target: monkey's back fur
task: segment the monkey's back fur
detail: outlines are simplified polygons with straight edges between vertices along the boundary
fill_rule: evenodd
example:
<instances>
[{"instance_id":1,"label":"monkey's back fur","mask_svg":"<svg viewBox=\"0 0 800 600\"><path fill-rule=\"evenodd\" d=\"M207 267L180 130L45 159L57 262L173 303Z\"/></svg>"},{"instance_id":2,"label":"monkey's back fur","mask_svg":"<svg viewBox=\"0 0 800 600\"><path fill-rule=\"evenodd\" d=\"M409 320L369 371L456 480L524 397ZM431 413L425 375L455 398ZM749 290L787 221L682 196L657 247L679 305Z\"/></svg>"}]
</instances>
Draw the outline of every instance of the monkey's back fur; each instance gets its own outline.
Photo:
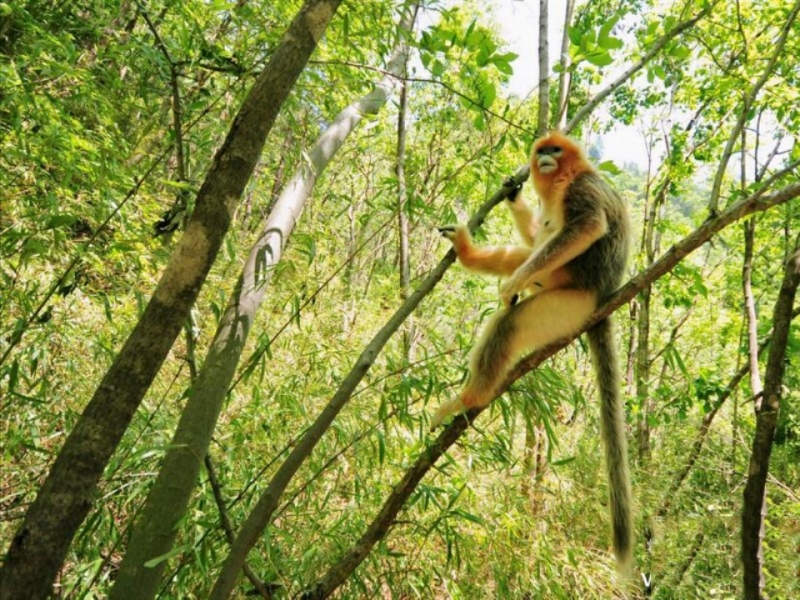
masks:
<instances>
[{"instance_id":1,"label":"monkey's back fur","mask_svg":"<svg viewBox=\"0 0 800 600\"><path fill-rule=\"evenodd\" d=\"M612 525L613 546L620 570L629 573L633 557L632 497L627 452L624 403L621 393L619 358L611 318L606 318L589 330L587 335L600 398L600 417L601 435L604 445L609 491L609 503ZM563 201L564 223L580 223L595 216L598 210L605 212L608 228L606 233L584 252L565 265L575 288L596 291L599 303L616 290L622 281L628 259L631 233L627 210L619 194L596 171L588 171L578 175L567 188Z\"/></svg>"},{"instance_id":2,"label":"monkey's back fur","mask_svg":"<svg viewBox=\"0 0 800 600\"><path fill-rule=\"evenodd\" d=\"M565 265L572 279L572 286L578 289L593 290L597 292L599 302L612 293L619 287L624 275L629 253L630 237L630 225L627 211L618 193L597 172L589 171L578 175L568 187L564 199L564 219L566 223L579 223L593 217L599 209L605 211L609 230L587 250Z\"/></svg>"}]
</instances>

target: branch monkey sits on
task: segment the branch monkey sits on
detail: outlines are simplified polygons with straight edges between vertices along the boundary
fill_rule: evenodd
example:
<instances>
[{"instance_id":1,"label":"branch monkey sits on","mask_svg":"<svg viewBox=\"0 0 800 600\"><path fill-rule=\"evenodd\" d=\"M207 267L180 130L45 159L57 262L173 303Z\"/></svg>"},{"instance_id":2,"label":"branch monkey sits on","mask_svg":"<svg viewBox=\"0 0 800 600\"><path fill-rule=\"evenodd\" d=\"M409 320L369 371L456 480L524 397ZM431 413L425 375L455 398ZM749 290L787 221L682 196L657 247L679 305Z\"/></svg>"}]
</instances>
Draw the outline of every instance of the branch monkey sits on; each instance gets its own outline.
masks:
<instances>
[{"instance_id":1,"label":"branch monkey sits on","mask_svg":"<svg viewBox=\"0 0 800 600\"><path fill-rule=\"evenodd\" d=\"M500 293L504 308L491 318L472 353L469 379L465 388L458 397L442 404L432 418L433 429L449 416L490 403L507 374L524 354L578 331L603 300L618 288L623 278L629 251L630 227L627 210L620 196L587 161L581 148L576 142L556 131L534 143L531 161L531 174L540 202L537 212L516 191L506 200L525 246L476 247L465 225L444 226L439 230L453 245L460 262L469 270L507 278L501 286ZM606 318L587 332L601 400L601 427L608 474L614 550L620 571L628 572L632 561L632 538L631 495L626 443L624 404L620 390L619 364L611 320ZM524 291L528 295L518 302Z\"/></svg>"}]
</instances>

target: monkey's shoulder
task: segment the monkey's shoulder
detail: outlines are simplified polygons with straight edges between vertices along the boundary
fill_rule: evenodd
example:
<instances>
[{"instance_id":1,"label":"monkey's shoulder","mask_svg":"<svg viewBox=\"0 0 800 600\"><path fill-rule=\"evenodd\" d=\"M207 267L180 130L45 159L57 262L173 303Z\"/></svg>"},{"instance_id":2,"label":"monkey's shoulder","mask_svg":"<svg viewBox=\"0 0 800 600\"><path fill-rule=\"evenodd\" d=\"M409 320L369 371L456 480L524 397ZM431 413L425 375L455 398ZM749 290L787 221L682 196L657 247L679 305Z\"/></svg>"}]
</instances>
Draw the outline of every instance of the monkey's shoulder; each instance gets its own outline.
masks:
<instances>
[{"instance_id":1,"label":"monkey's shoulder","mask_svg":"<svg viewBox=\"0 0 800 600\"><path fill-rule=\"evenodd\" d=\"M563 201L563 209L568 220L570 216L575 217L584 214L600 211L616 213L624 209L622 199L616 190L598 173L594 171L586 171L575 177L565 191Z\"/></svg>"},{"instance_id":2,"label":"monkey's shoulder","mask_svg":"<svg viewBox=\"0 0 800 600\"><path fill-rule=\"evenodd\" d=\"M619 196L615 189L598 173L592 170L583 172L575 177L565 191L565 201L571 201L575 202L584 201L596 202L600 199L605 200L617 200Z\"/></svg>"}]
</instances>

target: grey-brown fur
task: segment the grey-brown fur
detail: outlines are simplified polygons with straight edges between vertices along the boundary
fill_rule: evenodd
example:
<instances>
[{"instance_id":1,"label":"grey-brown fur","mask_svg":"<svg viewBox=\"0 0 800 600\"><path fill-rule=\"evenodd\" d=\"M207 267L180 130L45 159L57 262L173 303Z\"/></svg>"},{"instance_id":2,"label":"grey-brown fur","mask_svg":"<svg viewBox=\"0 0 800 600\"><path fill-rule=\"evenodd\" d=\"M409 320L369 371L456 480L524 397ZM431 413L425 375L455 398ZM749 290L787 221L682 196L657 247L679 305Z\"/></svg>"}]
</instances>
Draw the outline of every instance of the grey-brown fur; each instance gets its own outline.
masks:
<instances>
[{"instance_id":1,"label":"grey-brown fur","mask_svg":"<svg viewBox=\"0 0 800 600\"><path fill-rule=\"evenodd\" d=\"M633 541L632 500L626 441L624 400L621 398L618 354L614 338L613 322L609 319L605 319L588 331L587 335L596 375L599 394L601 398L600 419L602 437L604 445L609 491L609 502L612 524L613 546L616 558L623 571L629 570L632 560Z\"/></svg>"},{"instance_id":2,"label":"grey-brown fur","mask_svg":"<svg viewBox=\"0 0 800 600\"><path fill-rule=\"evenodd\" d=\"M585 220L595 219L598 211L604 211L608 225L608 232L586 251L567 264L574 288L598 291L600 301L618 288L622 280L629 255L630 227L627 211L617 192L596 172L587 172L578 176L569 187L565 200L565 230L562 235L568 236L571 230L576 236Z\"/></svg>"},{"instance_id":3,"label":"grey-brown fur","mask_svg":"<svg viewBox=\"0 0 800 600\"><path fill-rule=\"evenodd\" d=\"M571 276L571 287L576 289L597 291L599 301L617 289L622 279L629 254L630 226L627 211L617 192L596 172L588 171L578 175L568 187L564 201L564 227L555 238L542 248L534 260L521 267L533 275L560 253L570 248L590 224L605 221L608 225L608 231L587 250L565 265Z\"/></svg>"},{"instance_id":4,"label":"grey-brown fur","mask_svg":"<svg viewBox=\"0 0 800 600\"><path fill-rule=\"evenodd\" d=\"M614 552L619 563L626 571L630 566L632 559L633 534L632 515L632 499L627 451L624 404L620 389L619 361L612 320L606 318L587 332L601 403L601 431L605 449L606 467L608 476ZM576 229L583 220L595 218L598 209L605 211L609 231L585 252L567 264L574 287L597 291L599 303L618 288L624 275L629 252L630 238L630 226L627 211L617 192L596 172L588 172L578 176L571 184L565 198L565 234L569 233L571 223Z\"/></svg>"}]
</instances>

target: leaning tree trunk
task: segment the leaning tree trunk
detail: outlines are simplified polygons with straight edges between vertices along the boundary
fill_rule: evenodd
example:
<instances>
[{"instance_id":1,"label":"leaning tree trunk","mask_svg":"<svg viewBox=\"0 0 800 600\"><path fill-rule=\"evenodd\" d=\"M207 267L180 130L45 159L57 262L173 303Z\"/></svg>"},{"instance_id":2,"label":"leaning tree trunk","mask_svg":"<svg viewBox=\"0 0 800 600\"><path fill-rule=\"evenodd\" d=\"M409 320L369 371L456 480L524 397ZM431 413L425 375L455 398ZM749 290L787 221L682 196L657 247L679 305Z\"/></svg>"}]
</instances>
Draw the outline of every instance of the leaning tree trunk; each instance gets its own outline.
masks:
<instances>
[{"instance_id":1,"label":"leaning tree trunk","mask_svg":"<svg viewBox=\"0 0 800 600\"><path fill-rule=\"evenodd\" d=\"M64 445L12 542L0 578L0 596L3 600L41 598L47 597L75 533L91 507L98 482L108 462L181 329L216 257L243 191L281 107L342 0L308 0L298 13L241 107L198 192L195 209L144 313L106 374Z\"/></svg>"},{"instance_id":2,"label":"leaning tree trunk","mask_svg":"<svg viewBox=\"0 0 800 600\"><path fill-rule=\"evenodd\" d=\"M795 296L800 279L800 245L793 256L787 261L784 277L775 306L773 316L773 332L764 380L763 395L756 416L756 426L742 510L742 556L744 575L744 599L749 600L763 600L764 574L763 540L765 527L766 505L766 481L782 393L783 376L787 357L786 352Z\"/></svg>"},{"instance_id":3,"label":"leaning tree trunk","mask_svg":"<svg viewBox=\"0 0 800 600\"><path fill-rule=\"evenodd\" d=\"M275 204L258 240L250 252L222 318L206 358L200 370L155 484L151 490L135 527L117 579L111 591L111 599L149 599L156 594L166 564L163 560L154 566L146 566L148 561L168 553L174 543L179 522L185 512L222 406L251 329L254 317L266 294L271 277L304 206L317 180L349 135L366 115L376 114L386 103L402 71L407 51L406 41L402 39L387 68L388 72L372 91L341 111L308 153L308 161L302 164ZM400 26L409 30L416 12L409 9Z\"/></svg>"}]
</instances>

